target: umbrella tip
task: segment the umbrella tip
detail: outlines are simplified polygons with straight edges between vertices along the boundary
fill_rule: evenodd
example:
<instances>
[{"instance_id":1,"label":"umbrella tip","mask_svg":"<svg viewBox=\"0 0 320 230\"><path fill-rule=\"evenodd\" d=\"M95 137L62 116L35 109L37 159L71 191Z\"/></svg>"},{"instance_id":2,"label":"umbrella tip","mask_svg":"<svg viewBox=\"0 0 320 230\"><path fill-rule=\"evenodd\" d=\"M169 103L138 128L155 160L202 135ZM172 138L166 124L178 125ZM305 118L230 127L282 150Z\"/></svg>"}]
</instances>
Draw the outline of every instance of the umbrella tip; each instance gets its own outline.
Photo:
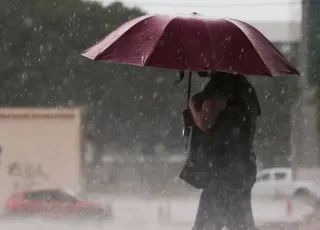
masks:
<instances>
[{"instance_id":1,"label":"umbrella tip","mask_svg":"<svg viewBox=\"0 0 320 230\"><path fill-rule=\"evenodd\" d=\"M198 13L197 12L193 12L192 15L198 15Z\"/></svg>"}]
</instances>

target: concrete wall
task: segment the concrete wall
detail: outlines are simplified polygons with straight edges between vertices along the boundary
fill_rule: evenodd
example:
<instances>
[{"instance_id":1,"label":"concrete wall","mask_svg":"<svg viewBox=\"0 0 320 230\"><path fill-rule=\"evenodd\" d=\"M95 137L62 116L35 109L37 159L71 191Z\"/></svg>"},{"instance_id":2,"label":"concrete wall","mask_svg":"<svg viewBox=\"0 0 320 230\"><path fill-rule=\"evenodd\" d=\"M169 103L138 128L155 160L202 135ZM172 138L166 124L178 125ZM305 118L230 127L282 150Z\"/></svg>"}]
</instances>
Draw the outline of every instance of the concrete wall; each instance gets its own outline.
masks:
<instances>
[{"instance_id":1,"label":"concrete wall","mask_svg":"<svg viewBox=\"0 0 320 230\"><path fill-rule=\"evenodd\" d=\"M80 109L25 109L21 108L13 109L9 109L1 108L0 113L0 179L2 184L0 191L0 207L3 207L6 199L15 191L53 187L71 189L76 192L80 192L83 183L82 172L82 139L81 116Z\"/></svg>"}]
</instances>

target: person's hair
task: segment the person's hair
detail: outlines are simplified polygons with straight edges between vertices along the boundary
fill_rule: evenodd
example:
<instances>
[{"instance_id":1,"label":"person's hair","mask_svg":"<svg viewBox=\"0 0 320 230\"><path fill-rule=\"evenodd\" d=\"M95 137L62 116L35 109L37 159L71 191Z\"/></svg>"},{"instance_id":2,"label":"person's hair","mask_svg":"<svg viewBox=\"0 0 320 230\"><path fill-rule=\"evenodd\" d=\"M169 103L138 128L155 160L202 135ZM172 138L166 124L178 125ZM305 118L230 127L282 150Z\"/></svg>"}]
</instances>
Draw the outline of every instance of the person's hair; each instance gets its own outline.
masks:
<instances>
[{"instance_id":1,"label":"person's hair","mask_svg":"<svg viewBox=\"0 0 320 230\"><path fill-rule=\"evenodd\" d=\"M249 111L253 114L260 115L261 113L260 104L256 93L253 86L247 79L244 75L221 72L212 72L211 77L209 81L206 85L204 89L204 93L209 96L218 93L228 98L229 101L233 101L229 104L236 104L240 105L241 104Z\"/></svg>"},{"instance_id":2,"label":"person's hair","mask_svg":"<svg viewBox=\"0 0 320 230\"><path fill-rule=\"evenodd\" d=\"M235 74L222 72L211 72L210 74L210 78L209 82L205 85L204 90L205 93L211 95L219 92L226 96L230 97L233 96L233 92L235 92L237 83L239 80L239 76ZM228 94L232 93L232 95Z\"/></svg>"}]
</instances>

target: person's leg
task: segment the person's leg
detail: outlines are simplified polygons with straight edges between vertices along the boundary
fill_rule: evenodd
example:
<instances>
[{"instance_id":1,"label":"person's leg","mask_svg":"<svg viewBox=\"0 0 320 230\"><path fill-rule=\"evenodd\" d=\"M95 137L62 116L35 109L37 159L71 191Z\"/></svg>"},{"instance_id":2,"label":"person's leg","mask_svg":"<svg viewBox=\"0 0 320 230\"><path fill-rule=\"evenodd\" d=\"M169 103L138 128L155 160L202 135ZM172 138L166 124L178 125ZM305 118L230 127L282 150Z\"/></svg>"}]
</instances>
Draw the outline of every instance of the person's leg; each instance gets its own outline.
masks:
<instances>
[{"instance_id":1,"label":"person's leg","mask_svg":"<svg viewBox=\"0 0 320 230\"><path fill-rule=\"evenodd\" d=\"M250 161L246 168L247 170L244 177L240 187L236 188L237 186L229 190L234 192L227 194L230 198L227 207L229 209L228 214L228 220L226 226L229 230L256 230L252 209L251 200L251 190L255 183L256 179L257 169L256 165L254 161ZM232 185L228 187L233 187Z\"/></svg>"},{"instance_id":2,"label":"person's leg","mask_svg":"<svg viewBox=\"0 0 320 230\"><path fill-rule=\"evenodd\" d=\"M218 208L216 204L215 205L215 200L213 191L209 188L205 188L202 192L200 199L198 208L194 225L192 229L193 230L220 230L222 229L224 225L220 220L217 214L217 210Z\"/></svg>"},{"instance_id":3,"label":"person's leg","mask_svg":"<svg viewBox=\"0 0 320 230\"><path fill-rule=\"evenodd\" d=\"M233 199L230 203L229 213L226 226L228 230L256 230L256 229L253 216L251 204L251 197L250 192L246 192L242 194L241 194Z\"/></svg>"}]
</instances>

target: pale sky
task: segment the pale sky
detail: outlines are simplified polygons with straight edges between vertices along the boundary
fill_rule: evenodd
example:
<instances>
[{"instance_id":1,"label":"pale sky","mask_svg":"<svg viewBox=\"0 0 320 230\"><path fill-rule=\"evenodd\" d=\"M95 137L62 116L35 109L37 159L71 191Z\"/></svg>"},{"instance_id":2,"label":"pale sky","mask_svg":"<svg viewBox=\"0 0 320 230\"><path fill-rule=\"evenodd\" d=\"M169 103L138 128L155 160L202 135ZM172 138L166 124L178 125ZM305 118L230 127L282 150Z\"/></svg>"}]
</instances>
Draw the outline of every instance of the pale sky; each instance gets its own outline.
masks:
<instances>
[{"instance_id":1,"label":"pale sky","mask_svg":"<svg viewBox=\"0 0 320 230\"><path fill-rule=\"evenodd\" d=\"M207 16L218 17L227 17L234 18L245 21L300 21L301 15L301 0L223 0L122 0L123 3L128 6L137 6L145 10L149 13L182 14L189 14L193 12ZM102 2L107 5L115 1L113 0L96 0Z\"/></svg>"}]
</instances>

